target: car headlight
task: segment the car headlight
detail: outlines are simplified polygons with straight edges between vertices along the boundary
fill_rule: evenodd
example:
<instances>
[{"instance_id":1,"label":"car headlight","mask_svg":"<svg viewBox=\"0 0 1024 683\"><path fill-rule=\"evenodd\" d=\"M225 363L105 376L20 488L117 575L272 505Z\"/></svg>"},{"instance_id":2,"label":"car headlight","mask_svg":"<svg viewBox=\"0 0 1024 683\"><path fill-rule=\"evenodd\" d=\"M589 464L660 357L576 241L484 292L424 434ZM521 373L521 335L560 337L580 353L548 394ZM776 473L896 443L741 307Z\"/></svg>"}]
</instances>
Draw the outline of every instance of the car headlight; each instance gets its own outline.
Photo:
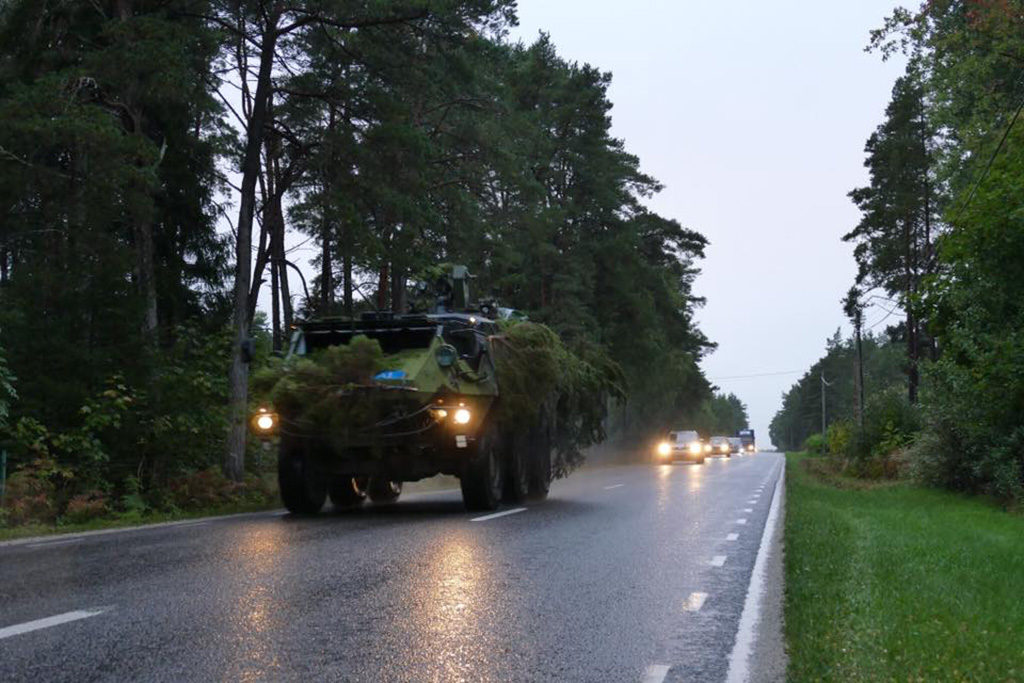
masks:
<instances>
[{"instance_id":1,"label":"car headlight","mask_svg":"<svg viewBox=\"0 0 1024 683\"><path fill-rule=\"evenodd\" d=\"M657 447L657 452L661 457L666 457L670 455L672 451L671 445L667 442L663 442L659 443Z\"/></svg>"},{"instance_id":2,"label":"car headlight","mask_svg":"<svg viewBox=\"0 0 1024 683\"><path fill-rule=\"evenodd\" d=\"M710 444L706 444L703 449L707 452L711 452L712 451L712 447Z\"/></svg>"},{"instance_id":3,"label":"car headlight","mask_svg":"<svg viewBox=\"0 0 1024 683\"><path fill-rule=\"evenodd\" d=\"M720 446L720 450L723 452L725 452L729 450L729 449L728 445L723 444L721 445Z\"/></svg>"},{"instance_id":4,"label":"car headlight","mask_svg":"<svg viewBox=\"0 0 1024 683\"><path fill-rule=\"evenodd\" d=\"M455 423L464 425L469 423L471 419L471 413L468 409L464 408L460 408L455 411L453 418Z\"/></svg>"},{"instance_id":5,"label":"car headlight","mask_svg":"<svg viewBox=\"0 0 1024 683\"><path fill-rule=\"evenodd\" d=\"M693 454L699 454L702 449L701 444L697 442L692 442L689 447L689 451Z\"/></svg>"}]
</instances>

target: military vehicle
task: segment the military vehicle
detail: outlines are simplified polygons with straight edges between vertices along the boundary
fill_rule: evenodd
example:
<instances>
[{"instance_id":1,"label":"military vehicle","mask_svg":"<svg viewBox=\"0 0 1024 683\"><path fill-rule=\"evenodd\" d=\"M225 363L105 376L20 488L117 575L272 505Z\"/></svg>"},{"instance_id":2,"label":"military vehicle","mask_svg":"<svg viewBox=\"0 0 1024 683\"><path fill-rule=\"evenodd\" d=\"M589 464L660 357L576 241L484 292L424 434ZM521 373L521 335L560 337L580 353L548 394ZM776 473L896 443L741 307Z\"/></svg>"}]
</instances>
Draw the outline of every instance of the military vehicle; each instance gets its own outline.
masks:
<instances>
[{"instance_id":1,"label":"military vehicle","mask_svg":"<svg viewBox=\"0 0 1024 683\"><path fill-rule=\"evenodd\" d=\"M525 425L503 424L499 409L501 394L491 342L497 331L498 307L492 301L471 305L467 269L459 265L433 284L432 300L424 313L366 313L357 319L330 318L299 323L291 343L289 356L304 356L331 346L346 345L361 335L378 342L391 368L378 373L368 385L343 388L338 391L336 409L363 416L364 422L328 433L313 428L294 414L262 407L252 420L253 429L261 439L279 438L278 473L282 503L293 513L310 514L319 512L328 496L336 507L355 507L368 498L376 502L393 502L401 495L402 483L442 474L458 476L465 505L469 510L493 510L501 503L546 498L551 480L555 414L552 401L537 396L536 415Z\"/></svg>"}]
</instances>

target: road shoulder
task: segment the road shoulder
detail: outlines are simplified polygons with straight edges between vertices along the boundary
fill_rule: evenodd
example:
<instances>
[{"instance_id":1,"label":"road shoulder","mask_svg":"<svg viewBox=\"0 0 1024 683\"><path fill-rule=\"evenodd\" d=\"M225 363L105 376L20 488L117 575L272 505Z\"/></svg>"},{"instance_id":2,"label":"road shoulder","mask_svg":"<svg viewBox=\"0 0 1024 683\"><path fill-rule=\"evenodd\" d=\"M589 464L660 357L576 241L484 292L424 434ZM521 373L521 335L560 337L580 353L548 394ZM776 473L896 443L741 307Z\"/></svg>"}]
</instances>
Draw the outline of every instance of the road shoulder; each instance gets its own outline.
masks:
<instances>
[{"instance_id":1,"label":"road shoulder","mask_svg":"<svg viewBox=\"0 0 1024 683\"><path fill-rule=\"evenodd\" d=\"M784 577L784 538L786 507L785 461L780 476L782 480L778 492L780 498L779 519L771 535L766 560L766 587L760 607L761 618L757 628L757 635L750 661L750 681L757 683L772 683L785 681L788 661L784 636L784 600L785 592Z\"/></svg>"}]
</instances>

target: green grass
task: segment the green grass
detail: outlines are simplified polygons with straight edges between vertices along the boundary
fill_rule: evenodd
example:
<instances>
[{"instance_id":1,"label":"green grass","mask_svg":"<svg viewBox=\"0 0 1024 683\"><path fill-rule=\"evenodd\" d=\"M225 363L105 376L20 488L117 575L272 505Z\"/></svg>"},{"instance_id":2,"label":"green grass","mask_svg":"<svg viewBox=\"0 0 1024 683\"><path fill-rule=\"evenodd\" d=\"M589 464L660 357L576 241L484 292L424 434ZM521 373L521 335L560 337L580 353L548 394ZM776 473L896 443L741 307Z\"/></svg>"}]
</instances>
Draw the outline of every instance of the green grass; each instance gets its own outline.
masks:
<instances>
[{"instance_id":1,"label":"green grass","mask_svg":"<svg viewBox=\"0 0 1024 683\"><path fill-rule=\"evenodd\" d=\"M218 516L275 509L281 506L277 500L265 503L240 503L172 512L153 512L142 514L127 514L106 516L81 523L27 524L9 527L0 526L0 541L39 536L76 533L94 530L140 526L164 522L177 521L214 516Z\"/></svg>"},{"instance_id":2,"label":"green grass","mask_svg":"<svg viewBox=\"0 0 1024 683\"><path fill-rule=\"evenodd\" d=\"M786 565L786 636L790 659L790 681L1024 681L1024 519L980 501L950 493L897 484L874 487L838 487L809 473L800 454L787 456Z\"/></svg>"}]
</instances>

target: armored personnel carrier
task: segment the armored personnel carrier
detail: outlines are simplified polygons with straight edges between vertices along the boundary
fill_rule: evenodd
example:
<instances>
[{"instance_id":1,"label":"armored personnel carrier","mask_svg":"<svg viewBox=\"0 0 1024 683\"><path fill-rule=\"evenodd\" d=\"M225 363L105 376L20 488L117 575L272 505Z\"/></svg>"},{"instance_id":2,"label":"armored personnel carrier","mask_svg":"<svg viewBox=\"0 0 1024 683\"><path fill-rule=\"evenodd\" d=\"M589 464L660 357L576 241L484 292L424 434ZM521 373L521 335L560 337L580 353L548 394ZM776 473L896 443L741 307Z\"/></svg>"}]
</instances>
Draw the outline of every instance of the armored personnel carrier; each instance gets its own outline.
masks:
<instances>
[{"instance_id":1,"label":"armored personnel carrier","mask_svg":"<svg viewBox=\"0 0 1024 683\"><path fill-rule=\"evenodd\" d=\"M293 406L264 406L252 419L253 429L260 438L279 441L278 472L281 497L286 508L293 513L312 514L320 510L328 496L336 507L354 507L368 498L377 502L392 502L399 498L403 483L442 474L458 476L466 508L473 510L493 510L503 501L515 502L546 497L551 479L555 412L548 397L537 396L536 414L514 425L499 411L502 396L491 340L499 331L495 318L499 310L495 303L470 304L468 271L458 266L434 285L433 298L426 313L366 313L357 319L329 318L300 323L291 342L289 358L312 356L330 347L375 341L383 352L387 368L366 379L341 385L329 396L328 406L349 418L340 426L324 428L325 422L311 423Z\"/></svg>"}]
</instances>

